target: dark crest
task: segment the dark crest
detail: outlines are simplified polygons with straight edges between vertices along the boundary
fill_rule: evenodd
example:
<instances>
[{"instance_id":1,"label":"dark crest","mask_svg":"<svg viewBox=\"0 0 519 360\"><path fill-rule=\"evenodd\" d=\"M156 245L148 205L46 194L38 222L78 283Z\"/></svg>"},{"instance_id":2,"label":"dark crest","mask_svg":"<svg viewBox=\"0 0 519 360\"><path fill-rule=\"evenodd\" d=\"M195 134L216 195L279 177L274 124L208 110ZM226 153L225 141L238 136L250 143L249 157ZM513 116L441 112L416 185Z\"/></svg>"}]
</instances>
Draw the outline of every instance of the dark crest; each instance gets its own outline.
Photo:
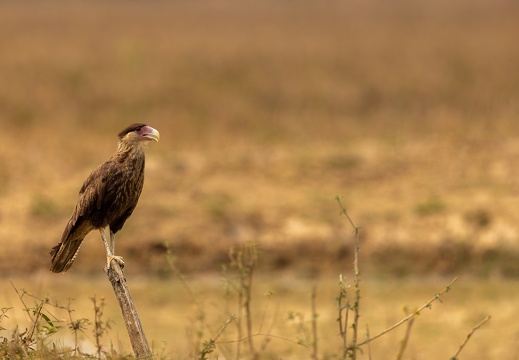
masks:
<instances>
[{"instance_id":1,"label":"dark crest","mask_svg":"<svg viewBox=\"0 0 519 360\"><path fill-rule=\"evenodd\" d=\"M118 138L121 139L127 134L133 131L138 130L143 127L148 125L141 123L136 123L132 124L127 127L118 134Z\"/></svg>"}]
</instances>

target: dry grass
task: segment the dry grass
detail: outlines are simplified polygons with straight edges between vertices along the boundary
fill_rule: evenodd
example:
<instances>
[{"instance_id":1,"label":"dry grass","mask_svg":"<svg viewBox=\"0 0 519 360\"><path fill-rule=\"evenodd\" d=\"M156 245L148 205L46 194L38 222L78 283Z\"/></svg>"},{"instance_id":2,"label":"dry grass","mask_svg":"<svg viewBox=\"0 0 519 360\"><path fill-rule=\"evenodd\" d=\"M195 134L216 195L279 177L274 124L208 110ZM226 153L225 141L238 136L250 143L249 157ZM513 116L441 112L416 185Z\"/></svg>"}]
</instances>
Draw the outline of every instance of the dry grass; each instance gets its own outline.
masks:
<instances>
[{"instance_id":1,"label":"dry grass","mask_svg":"<svg viewBox=\"0 0 519 360\"><path fill-rule=\"evenodd\" d=\"M515 320L518 315L514 300L518 296L511 280L492 281L463 278L430 309L426 309L416 318L404 358L420 359L439 358L448 359L454 354L473 326L490 313L493 319L476 332L461 354L459 359L484 358L514 359L518 344L514 339ZM335 297L338 292L338 279L330 276L312 280L287 274L274 278L257 273L252 291L252 333L268 334L253 338L262 360L280 356L286 359L311 358L311 300L312 282L316 288L317 331L321 358L334 358L342 353L342 341L339 335ZM132 280L130 284L148 338L156 354L162 354L167 359L196 358L197 342L212 339L233 314L238 315L236 294L226 297L226 287L219 276L198 275L188 279L191 292L178 280ZM103 350L109 350L112 346L123 353L130 348L124 325L108 281L72 275L59 282L49 275L41 275L30 279L24 278L13 280L16 286L25 288L41 297L49 296L53 300L53 294L60 294L62 306L67 304L66 296L75 296L72 305L74 319L85 317L91 322L79 336L78 343L82 352L95 353L96 345L93 330L94 312L91 298L94 287L98 299L105 297L106 304L103 321L109 321L110 329L103 338ZM413 309L423 304L448 283L447 279L432 278L397 280L372 279L364 278L362 286L362 304L359 340L365 340L366 323L374 336L405 317L404 308ZM372 359L396 358L400 341L404 336L406 328L402 327L374 341L371 345ZM10 318L2 320L2 326L9 328L16 323L22 331L30 323L26 314L20 310L20 303L10 284L2 285L3 305L14 308L9 314ZM210 356L228 356L236 353L237 326L234 319L218 338L216 352ZM73 347L75 342L72 332L66 328L46 339L48 343ZM242 357L249 357L247 341L242 341ZM68 321L68 313L53 311L53 315ZM358 359L367 359L367 347L358 355ZM347 282L353 280L346 275Z\"/></svg>"}]
</instances>

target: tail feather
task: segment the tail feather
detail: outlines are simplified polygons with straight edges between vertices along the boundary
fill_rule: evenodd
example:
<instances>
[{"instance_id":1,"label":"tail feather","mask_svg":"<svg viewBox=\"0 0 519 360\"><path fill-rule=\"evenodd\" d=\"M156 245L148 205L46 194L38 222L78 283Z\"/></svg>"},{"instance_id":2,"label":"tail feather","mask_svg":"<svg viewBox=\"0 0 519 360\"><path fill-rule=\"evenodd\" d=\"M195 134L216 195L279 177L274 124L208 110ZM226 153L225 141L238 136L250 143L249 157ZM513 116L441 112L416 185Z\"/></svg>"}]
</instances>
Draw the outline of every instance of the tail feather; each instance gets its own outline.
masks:
<instances>
[{"instance_id":1,"label":"tail feather","mask_svg":"<svg viewBox=\"0 0 519 360\"><path fill-rule=\"evenodd\" d=\"M81 239L67 240L69 241L62 242L57 245L51 250L50 254L52 257L52 264L50 270L56 273L66 272L72 265L76 257L83 239L82 237Z\"/></svg>"},{"instance_id":2,"label":"tail feather","mask_svg":"<svg viewBox=\"0 0 519 360\"><path fill-rule=\"evenodd\" d=\"M57 273L66 272L72 265L76 257L82 242L85 237L92 229L92 227L89 222L79 221L75 223L69 221L62 236L61 242L53 248L50 252L52 258L50 271Z\"/></svg>"}]
</instances>

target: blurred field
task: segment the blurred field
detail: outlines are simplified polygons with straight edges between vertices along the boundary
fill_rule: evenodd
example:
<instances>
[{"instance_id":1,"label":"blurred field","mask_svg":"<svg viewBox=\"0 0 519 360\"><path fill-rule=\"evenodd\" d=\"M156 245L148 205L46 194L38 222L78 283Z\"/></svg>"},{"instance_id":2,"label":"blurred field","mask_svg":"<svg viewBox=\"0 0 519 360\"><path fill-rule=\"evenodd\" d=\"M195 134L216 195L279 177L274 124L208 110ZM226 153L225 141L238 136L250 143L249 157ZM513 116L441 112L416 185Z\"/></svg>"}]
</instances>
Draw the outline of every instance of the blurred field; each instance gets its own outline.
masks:
<instances>
[{"instance_id":1,"label":"blurred field","mask_svg":"<svg viewBox=\"0 0 519 360\"><path fill-rule=\"evenodd\" d=\"M385 273L450 273L465 270L482 275L496 274L518 275L518 178L515 163L519 153L518 94L517 6L513 1L484 2L360 3L326 2L326 6L309 2L247 4L232 2L127 3L123 9L115 2L90 4L49 2L38 4L2 3L0 15L0 32L6 34L0 42L0 121L6 131L1 143L0 240L4 249L0 262L3 273L46 271L50 246L58 242L83 179L115 150L115 134L129 122L144 121L161 130L161 142L148 150L147 179L139 207L119 237L118 250L137 272L160 273L164 267L164 243L169 242L183 271L214 270L225 258L229 245L251 240L260 242L268 255L265 266L312 272L339 268L349 261L350 230L339 216L334 197L340 195L364 234L363 252L372 267ZM97 273L103 261L101 241L92 233L82 250L73 271Z\"/></svg>"},{"instance_id":2,"label":"blurred field","mask_svg":"<svg viewBox=\"0 0 519 360\"><path fill-rule=\"evenodd\" d=\"M394 275L412 279L370 284L377 300L397 291L416 300L415 295L429 295L437 284L422 284L414 277L468 274L488 280L469 282L456 300L453 342L459 344L484 307L503 309L494 324L510 345L492 337L488 342L474 343L480 354L496 359L495 350L516 352L515 329L505 321L516 315L506 301L507 289L519 274L519 171L516 163L519 152L519 48L517 44L519 4L509 0L393 2L355 1L242 2L229 0L214 2L116 2L1 2L0 9L0 121L4 132L0 146L0 272L5 276L34 276L51 293L65 283L64 297L72 296L74 279L101 274L106 259L98 233L88 236L69 275L48 277L49 249L58 242L84 178L115 151L117 132L133 121L146 122L161 131L161 142L148 147L145 188L137 209L118 236L116 252L125 258L129 276L163 276L140 286L153 287L170 276L165 254L168 246L181 273L198 274L218 271L232 245L256 240L261 248L260 272L267 278L273 274L294 278L331 279L351 268L352 233L333 198L339 194L362 233L362 267L366 274L387 279ZM303 298L310 287L306 281L298 296L287 290L287 296ZM333 305L331 289L318 296ZM442 358L455 350L450 342ZM452 317L452 311L442 311L441 316ZM424 349L415 347L416 360ZM451 332L433 328L445 337ZM158 322L152 331L163 332ZM505 305L494 305L494 296ZM90 286L81 293L92 295Z\"/></svg>"}]
</instances>

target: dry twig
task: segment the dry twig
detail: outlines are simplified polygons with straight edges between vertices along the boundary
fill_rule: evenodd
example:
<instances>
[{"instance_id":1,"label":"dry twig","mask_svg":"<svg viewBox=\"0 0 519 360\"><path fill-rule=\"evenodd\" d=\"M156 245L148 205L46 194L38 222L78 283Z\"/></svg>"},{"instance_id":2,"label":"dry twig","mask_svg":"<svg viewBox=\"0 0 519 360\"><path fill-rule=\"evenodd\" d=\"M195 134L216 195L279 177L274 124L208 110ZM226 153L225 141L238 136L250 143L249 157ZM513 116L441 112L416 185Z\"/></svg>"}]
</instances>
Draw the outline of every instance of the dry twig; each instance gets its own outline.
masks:
<instances>
[{"instance_id":1,"label":"dry twig","mask_svg":"<svg viewBox=\"0 0 519 360\"><path fill-rule=\"evenodd\" d=\"M312 349L313 347L312 354L312 359L317 360L318 358L318 347L317 326L317 318L318 316L316 310L316 286L314 285L312 289L311 298L312 320Z\"/></svg>"},{"instance_id":2,"label":"dry twig","mask_svg":"<svg viewBox=\"0 0 519 360\"><path fill-rule=\"evenodd\" d=\"M346 359L348 346L347 345L347 331L348 319L349 311L350 307L348 302L346 290L347 286L344 281L341 273L339 279L339 296L337 297L338 307L338 317L339 331L342 341L343 350L342 359ZM343 310L345 314L343 319Z\"/></svg>"},{"instance_id":3,"label":"dry twig","mask_svg":"<svg viewBox=\"0 0 519 360\"><path fill-rule=\"evenodd\" d=\"M360 344L357 344L358 334L358 327L360 312L360 282L359 257L360 248L359 233L360 228L356 226L347 212L346 209L342 203L340 196L337 196L336 199L341 209L341 213L346 217L350 224L353 228L355 236L354 263L354 291L355 295L354 300L353 307L352 307L354 315L352 327L353 328L352 341L351 345L349 346L347 350L351 350L351 359L356 360L356 352Z\"/></svg>"},{"instance_id":4,"label":"dry twig","mask_svg":"<svg viewBox=\"0 0 519 360\"><path fill-rule=\"evenodd\" d=\"M420 312L426 308L431 308L433 302L439 300L437 301L441 301L441 295L442 295L450 290L453 284L458 280L456 276L448 285L427 302L418 309L398 322L392 326L383 331L377 335L358 344L357 346L361 346L366 344L382 336L391 331L420 314Z\"/></svg>"},{"instance_id":5,"label":"dry twig","mask_svg":"<svg viewBox=\"0 0 519 360\"><path fill-rule=\"evenodd\" d=\"M471 331L469 333L466 338L463 342L459 347L455 354L451 359L452 360L457 360L459 355L473 334L483 325L488 321L489 321L491 317L492 316L488 315L483 320L473 327Z\"/></svg>"},{"instance_id":6,"label":"dry twig","mask_svg":"<svg viewBox=\"0 0 519 360\"><path fill-rule=\"evenodd\" d=\"M401 341L399 351L397 355L396 360L400 360L402 359L410 337L412 327L414 323L415 318L413 316L408 322L405 335L403 339ZM405 313L408 315L408 311L406 307Z\"/></svg>"}]
</instances>

